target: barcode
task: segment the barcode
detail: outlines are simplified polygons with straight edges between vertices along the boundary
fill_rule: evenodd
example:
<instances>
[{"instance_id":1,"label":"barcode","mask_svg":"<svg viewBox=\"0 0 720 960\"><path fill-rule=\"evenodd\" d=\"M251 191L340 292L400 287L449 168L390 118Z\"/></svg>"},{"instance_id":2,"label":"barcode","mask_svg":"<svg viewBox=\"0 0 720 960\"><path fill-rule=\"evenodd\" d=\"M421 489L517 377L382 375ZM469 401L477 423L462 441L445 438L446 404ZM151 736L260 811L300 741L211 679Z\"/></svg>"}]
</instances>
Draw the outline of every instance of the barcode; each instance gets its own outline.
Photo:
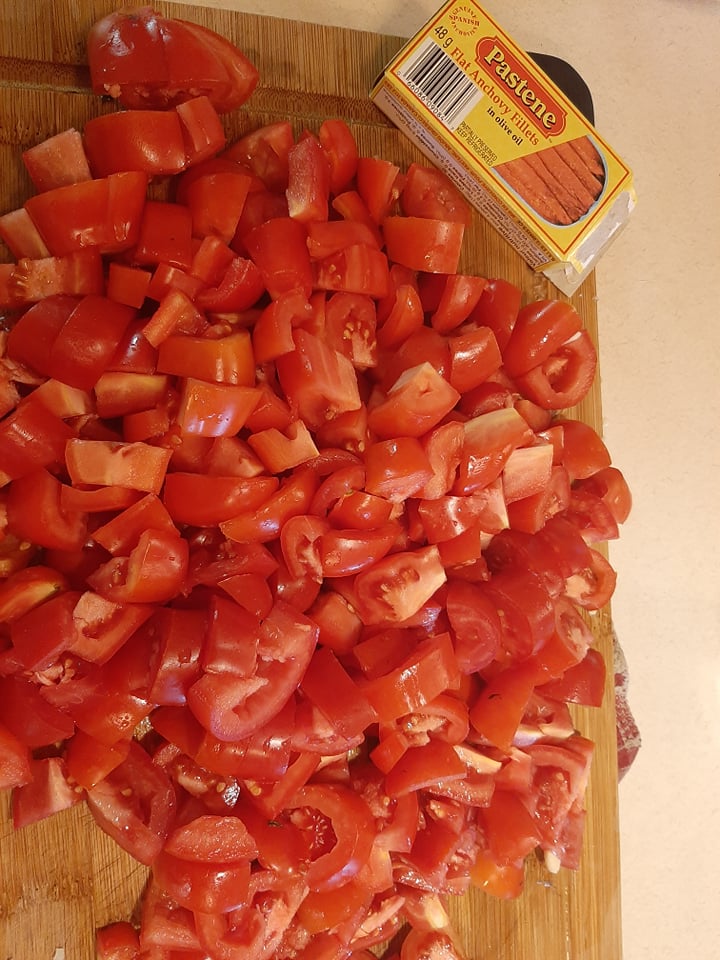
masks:
<instances>
[{"instance_id":1,"label":"barcode","mask_svg":"<svg viewBox=\"0 0 720 960\"><path fill-rule=\"evenodd\" d=\"M441 49L432 39L427 39L398 70L398 75L423 101L438 119L450 129L455 129L482 97L482 92L446 52Z\"/></svg>"}]
</instances>

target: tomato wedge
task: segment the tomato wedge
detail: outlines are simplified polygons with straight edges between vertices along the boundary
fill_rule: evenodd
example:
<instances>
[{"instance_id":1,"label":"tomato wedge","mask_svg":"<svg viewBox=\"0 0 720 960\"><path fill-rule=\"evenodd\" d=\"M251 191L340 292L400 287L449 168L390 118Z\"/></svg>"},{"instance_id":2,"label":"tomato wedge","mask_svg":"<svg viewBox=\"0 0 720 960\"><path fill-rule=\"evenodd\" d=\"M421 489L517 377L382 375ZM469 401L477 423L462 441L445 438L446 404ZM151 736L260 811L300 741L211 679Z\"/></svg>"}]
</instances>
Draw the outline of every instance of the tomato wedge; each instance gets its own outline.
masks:
<instances>
[{"instance_id":1,"label":"tomato wedge","mask_svg":"<svg viewBox=\"0 0 720 960\"><path fill-rule=\"evenodd\" d=\"M330 116L311 129L281 117L253 130L244 114L240 139L228 144L226 114L249 100L259 73L235 44L202 26L143 8L104 15L86 37L92 88L119 106L27 149L22 157L33 187L24 204L0 217L0 232L13 262L0 265L0 709L0 789L12 789L13 824L19 828L85 802L99 827L150 872L138 914L105 924L96 934L97 956L110 960L150 957L226 960L368 960L370 948L392 941L402 959L460 957L447 925L444 898L474 885L499 898L520 896L525 858L538 853L565 869L578 868L592 744L577 731L568 704L601 705L607 669L586 616L608 603L617 579L601 544L616 535L631 511L630 489L599 433L567 412L594 383L596 350L575 306L557 299L526 300L520 287L500 278L458 272L465 234L476 227L469 205L443 173L359 150L353 125Z\"/></svg>"}]
</instances>

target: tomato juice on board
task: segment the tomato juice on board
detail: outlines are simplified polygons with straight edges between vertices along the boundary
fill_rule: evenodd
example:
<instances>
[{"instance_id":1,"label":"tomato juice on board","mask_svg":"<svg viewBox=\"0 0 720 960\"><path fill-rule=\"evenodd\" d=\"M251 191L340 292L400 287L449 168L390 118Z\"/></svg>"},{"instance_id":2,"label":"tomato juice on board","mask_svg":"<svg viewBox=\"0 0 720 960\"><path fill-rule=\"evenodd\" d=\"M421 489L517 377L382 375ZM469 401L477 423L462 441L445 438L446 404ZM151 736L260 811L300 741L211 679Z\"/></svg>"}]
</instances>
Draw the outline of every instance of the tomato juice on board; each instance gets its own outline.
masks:
<instances>
[{"instance_id":1,"label":"tomato juice on board","mask_svg":"<svg viewBox=\"0 0 720 960\"><path fill-rule=\"evenodd\" d=\"M598 706L605 670L584 617L611 596L615 577L597 544L616 536L631 507L628 487L596 432L561 411L580 402L594 382L596 351L574 307L557 300L528 301L506 280L457 272L471 209L447 177L433 168L363 156L347 123L335 117L302 132L278 120L227 144L217 117L250 96L257 78L248 60L218 36L144 12L113 15L90 31L89 56L94 88L125 107L105 114L124 150L102 151L103 137L60 133L25 159L36 190L23 206L0 217L0 234L13 256L0 270L0 624L0 786L12 789L13 821L18 829L83 801L100 827L151 873L138 925L121 918L98 933L99 956L235 957L241 949L266 957L360 954L410 924L402 956L449 947L444 899L475 886L501 898L521 895L525 858L537 850L551 870L578 868L592 744L574 729L567 703ZM141 61L105 43L126 33L146 51ZM169 190L161 200L147 191L160 177Z\"/></svg>"}]
</instances>

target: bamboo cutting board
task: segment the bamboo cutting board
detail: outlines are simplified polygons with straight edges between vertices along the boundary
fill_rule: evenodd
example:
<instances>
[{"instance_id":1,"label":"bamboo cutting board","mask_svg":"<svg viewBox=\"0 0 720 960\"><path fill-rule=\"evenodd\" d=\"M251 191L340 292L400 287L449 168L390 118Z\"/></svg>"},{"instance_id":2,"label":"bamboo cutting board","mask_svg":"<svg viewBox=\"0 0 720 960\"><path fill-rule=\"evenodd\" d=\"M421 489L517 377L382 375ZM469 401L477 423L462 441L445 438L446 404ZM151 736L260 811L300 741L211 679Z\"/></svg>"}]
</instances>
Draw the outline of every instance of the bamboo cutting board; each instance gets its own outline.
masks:
<instances>
[{"instance_id":1,"label":"bamboo cutting board","mask_svg":"<svg viewBox=\"0 0 720 960\"><path fill-rule=\"evenodd\" d=\"M578 728L597 743L587 798L588 814L583 858L579 871L551 876L536 862L528 863L525 894L515 903L496 902L477 892L451 904L453 918L470 960L621 960L615 712L612 683L612 629L608 610L594 617L592 627L610 669L604 708L576 712ZM3 796L0 811L0 960L48 960L62 947L68 960L93 960L95 927L132 916L147 875L98 830L83 805L14 834L9 818L9 796ZM230 137L272 120L289 117L299 131L304 126L316 129L324 117L340 116L350 124L364 154L377 154L404 166L420 156L367 99L367 92L378 72L403 43L398 38L220 10L158 2L155 8L209 25L239 44L260 69L261 85L245 109L226 121ZM81 128L85 120L108 109L89 92L83 40L93 21L116 6L111 0L0 0L0 213L19 206L30 190L19 151L70 126ZM523 287L529 300L558 295L546 279L534 275L511 248L478 217L466 238L463 270L487 276L501 276ZM597 335L594 280L591 276L572 300L593 336ZM576 413L596 428L601 428L600 380Z\"/></svg>"}]
</instances>

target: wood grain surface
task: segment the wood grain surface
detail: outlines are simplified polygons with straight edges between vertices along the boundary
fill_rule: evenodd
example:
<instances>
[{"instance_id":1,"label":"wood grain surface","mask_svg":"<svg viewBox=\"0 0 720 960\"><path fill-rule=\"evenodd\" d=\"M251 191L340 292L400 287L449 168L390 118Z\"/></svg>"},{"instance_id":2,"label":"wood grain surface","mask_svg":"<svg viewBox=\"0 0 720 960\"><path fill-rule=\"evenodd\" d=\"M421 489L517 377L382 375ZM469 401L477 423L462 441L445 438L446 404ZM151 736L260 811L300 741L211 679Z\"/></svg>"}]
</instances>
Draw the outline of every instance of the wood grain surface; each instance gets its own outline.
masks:
<instances>
[{"instance_id":1,"label":"wood grain surface","mask_svg":"<svg viewBox=\"0 0 720 960\"><path fill-rule=\"evenodd\" d=\"M477 892L452 902L452 915L470 960L621 960L615 715L612 684L612 627L608 610L592 617L592 628L609 665L607 695L602 710L577 710L577 727L597 743L587 801L589 810L581 869L552 876L537 863L528 863L525 894L516 902L496 902ZM66 960L92 960L95 927L134 915L147 871L132 861L98 830L83 804L15 834L8 818L9 796L0 798L0 960L50 960L57 948L64 948ZM366 98L374 78L403 42L397 38L222 10L158 3L156 7L210 26L239 44L259 67L262 83L245 109L225 120L230 137L274 119L289 117L297 129L316 128L324 117L340 116L349 123L364 154L377 154L403 165L421 157ZM81 128L85 120L110 108L89 92L83 40L93 21L116 6L105 0L0 0L0 213L20 205L30 189L19 151L69 126ZM529 300L558 294L548 281L533 274L498 234L477 217L466 239L462 270L488 276L501 276L521 286ZM572 299L593 337L598 336L593 275ZM600 378L576 414L597 428L601 426Z\"/></svg>"}]
</instances>

